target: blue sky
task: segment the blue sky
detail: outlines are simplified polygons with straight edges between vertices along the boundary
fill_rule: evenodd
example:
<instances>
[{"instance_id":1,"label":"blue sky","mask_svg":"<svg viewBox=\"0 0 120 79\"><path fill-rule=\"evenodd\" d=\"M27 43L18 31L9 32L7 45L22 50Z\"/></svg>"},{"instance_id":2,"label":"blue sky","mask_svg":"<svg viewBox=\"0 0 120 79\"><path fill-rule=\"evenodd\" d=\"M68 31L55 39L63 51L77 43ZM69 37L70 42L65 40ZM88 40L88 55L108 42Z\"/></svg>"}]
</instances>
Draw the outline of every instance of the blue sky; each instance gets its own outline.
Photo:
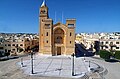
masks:
<instances>
[{"instance_id":1,"label":"blue sky","mask_svg":"<svg viewBox=\"0 0 120 79\"><path fill-rule=\"evenodd\" d=\"M120 31L120 0L46 0L47 4L47 5L49 8L49 15L54 21L55 19L55 11L56 13L56 22L53 23L60 21L62 22L62 12L63 14L63 23L65 23L65 19L68 18L76 18L76 33L85 32L89 33L98 32L116 32ZM38 33L39 31L39 18L38 20L39 12L39 7L41 6L42 2L42 0L0 0L0 32L10 32L14 33L18 32L23 33L21 32L30 33Z\"/></svg>"}]
</instances>

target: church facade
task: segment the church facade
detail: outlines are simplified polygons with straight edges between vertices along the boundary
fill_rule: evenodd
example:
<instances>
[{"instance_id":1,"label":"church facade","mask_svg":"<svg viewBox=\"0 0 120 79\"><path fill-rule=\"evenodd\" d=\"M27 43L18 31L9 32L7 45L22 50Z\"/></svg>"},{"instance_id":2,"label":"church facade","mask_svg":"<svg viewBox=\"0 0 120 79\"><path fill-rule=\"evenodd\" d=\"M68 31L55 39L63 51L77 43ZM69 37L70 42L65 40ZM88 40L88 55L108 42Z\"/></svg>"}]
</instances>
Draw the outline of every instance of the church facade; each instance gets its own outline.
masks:
<instances>
[{"instance_id":1,"label":"church facade","mask_svg":"<svg viewBox=\"0 0 120 79\"><path fill-rule=\"evenodd\" d=\"M49 18L48 11L48 7L47 7L45 2L43 0L43 2L40 8L39 19L39 50L40 54L45 54L54 56L59 55L70 55L75 52L75 33L76 19L66 19L66 24L63 24L59 22L55 24L53 24L53 20Z\"/></svg>"}]
</instances>

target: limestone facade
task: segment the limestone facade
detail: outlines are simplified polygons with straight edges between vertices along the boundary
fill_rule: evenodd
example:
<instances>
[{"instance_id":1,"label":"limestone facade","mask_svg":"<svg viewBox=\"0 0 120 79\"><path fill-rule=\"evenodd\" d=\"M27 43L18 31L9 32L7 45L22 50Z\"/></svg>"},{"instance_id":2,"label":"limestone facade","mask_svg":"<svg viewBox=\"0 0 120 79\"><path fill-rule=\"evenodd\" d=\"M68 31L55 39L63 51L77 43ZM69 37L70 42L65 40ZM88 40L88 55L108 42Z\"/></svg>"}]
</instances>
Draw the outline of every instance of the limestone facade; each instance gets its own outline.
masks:
<instances>
[{"instance_id":1,"label":"limestone facade","mask_svg":"<svg viewBox=\"0 0 120 79\"><path fill-rule=\"evenodd\" d=\"M40 31L39 34L39 50L40 54L48 54L53 56L58 55L72 55L70 54L74 53L75 47L75 33L76 19L68 19L66 20L66 24L63 24L59 22L55 24L53 24L53 20L49 18L48 12L48 8L45 3L44 1L41 7L40 6L39 21L39 28L40 26L39 31Z\"/></svg>"}]
</instances>

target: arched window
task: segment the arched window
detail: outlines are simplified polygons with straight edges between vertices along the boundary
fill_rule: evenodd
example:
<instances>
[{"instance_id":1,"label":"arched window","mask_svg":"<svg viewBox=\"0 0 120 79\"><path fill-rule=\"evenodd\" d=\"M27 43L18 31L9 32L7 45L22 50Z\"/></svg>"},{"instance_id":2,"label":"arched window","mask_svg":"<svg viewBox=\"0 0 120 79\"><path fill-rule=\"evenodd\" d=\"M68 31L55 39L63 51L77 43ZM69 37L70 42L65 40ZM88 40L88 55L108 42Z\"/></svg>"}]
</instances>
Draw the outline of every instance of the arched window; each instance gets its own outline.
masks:
<instances>
[{"instance_id":1,"label":"arched window","mask_svg":"<svg viewBox=\"0 0 120 79\"><path fill-rule=\"evenodd\" d=\"M56 39L55 43L63 43L62 37L60 36L59 35Z\"/></svg>"},{"instance_id":2,"label":"arched window","mask_svg":"<svg viewBox=\"0 0 120 79\"><path fill-rule=\"evenodd\" d=\"M64 42L64 32L61 28L57 28L54 32L54 43L61 44L65 43Z\"/></svg>"},{"instance_id":3,"label":"arched window","mask_svg":"<svg viewBox=\"0 0 120 79\"><path fill-rule=\"evenodd\" d=\"M70 31L70 36L72 36L72 33Z\"/></svg>"},{"instance_id":4,"label":"arched window","mask_svg":"<svg viewBox=\"0 0 120 79\"><path fill-rule=\"evenodd\" d=\"M48 43L48 40L45 42Z\"/></svg>"},{"instance_id":5,"label":"arched window","mask_svg":"<svg viewBox=\"0 0 120 79\"><path fill-rule=\"evenodd\" d=\"M47 31L46 36L48 36L48 32Z\"/></svg>"}]
</instances>

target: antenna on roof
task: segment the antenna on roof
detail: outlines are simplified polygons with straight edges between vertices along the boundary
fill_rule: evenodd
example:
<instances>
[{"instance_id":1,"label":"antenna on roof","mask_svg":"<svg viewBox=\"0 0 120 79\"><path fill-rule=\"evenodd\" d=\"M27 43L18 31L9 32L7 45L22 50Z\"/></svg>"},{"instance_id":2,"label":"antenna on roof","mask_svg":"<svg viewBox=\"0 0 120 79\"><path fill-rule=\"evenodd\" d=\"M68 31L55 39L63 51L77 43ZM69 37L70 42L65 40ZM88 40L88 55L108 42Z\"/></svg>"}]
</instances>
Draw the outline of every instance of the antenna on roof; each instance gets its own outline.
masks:
<instances>
[{"instance_id":1,"label":"antenna on roof","mask_svg":"<svg viewBox=\"0 0 120 79\"><path fill-rule=\"evenodd\" d=\"M64 19L63 13L62 11L62 24L63 22L63 17Z\"/></svg>"},{"instance_id":2,"label":"antenna on roof","mask_svg":"<svg viewBox=\"0 0 120 79\"><path fill-rule=\"evenodd\" d=\"M56 10L55 12L55 24L56 22Z\"/></svg>"}]
</instances>

